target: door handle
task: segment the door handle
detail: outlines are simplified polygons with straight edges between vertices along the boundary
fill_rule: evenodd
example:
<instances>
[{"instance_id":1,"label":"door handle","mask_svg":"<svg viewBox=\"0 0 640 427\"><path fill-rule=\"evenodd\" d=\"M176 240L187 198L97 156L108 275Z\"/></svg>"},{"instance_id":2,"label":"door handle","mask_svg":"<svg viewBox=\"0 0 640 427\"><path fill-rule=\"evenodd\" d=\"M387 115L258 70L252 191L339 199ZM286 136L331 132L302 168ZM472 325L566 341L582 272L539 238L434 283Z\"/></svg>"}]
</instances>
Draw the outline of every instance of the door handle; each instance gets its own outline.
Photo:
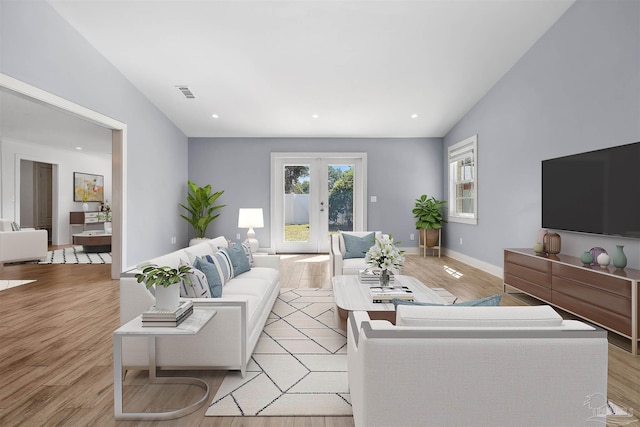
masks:
<instances>
[{"instance_id":1,"label":"door handle","mask_svg":"<svg viewBox=\"0 0 640 427\"><path fill-rule=\"evenodd\" d=\"M319 210L322 212L324 212L324 202L320 202L321 209Z\"/></svg>"}]
</instances>

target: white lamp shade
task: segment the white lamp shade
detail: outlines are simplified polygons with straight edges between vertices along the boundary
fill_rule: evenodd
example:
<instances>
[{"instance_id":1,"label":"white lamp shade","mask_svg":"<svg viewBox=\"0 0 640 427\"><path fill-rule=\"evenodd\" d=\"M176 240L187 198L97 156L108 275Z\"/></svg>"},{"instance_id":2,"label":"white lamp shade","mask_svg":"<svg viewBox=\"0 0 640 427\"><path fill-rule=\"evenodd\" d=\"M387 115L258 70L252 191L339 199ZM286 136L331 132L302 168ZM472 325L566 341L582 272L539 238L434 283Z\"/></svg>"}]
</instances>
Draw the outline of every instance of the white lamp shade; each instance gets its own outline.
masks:
<instances>
[{"instance_id":1,"label":"white lamp shade","mask_svg":"<svg viewBox=\"0 0 640 427\"><path fill-rule=\"evenodd\" d=\"M238 228L264 228L263 213L263 208L240 208L239 211Z\"/></svg>"}]
</instances>

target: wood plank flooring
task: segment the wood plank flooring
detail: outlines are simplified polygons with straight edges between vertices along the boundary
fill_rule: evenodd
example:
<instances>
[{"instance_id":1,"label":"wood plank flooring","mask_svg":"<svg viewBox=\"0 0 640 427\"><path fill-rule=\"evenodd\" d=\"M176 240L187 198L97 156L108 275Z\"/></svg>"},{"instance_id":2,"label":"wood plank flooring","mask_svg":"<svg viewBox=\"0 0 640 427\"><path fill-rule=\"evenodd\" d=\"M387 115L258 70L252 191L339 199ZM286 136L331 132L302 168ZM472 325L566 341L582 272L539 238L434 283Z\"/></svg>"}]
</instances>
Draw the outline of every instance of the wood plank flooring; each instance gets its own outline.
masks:
<instances>
[{"instance_id":1,"label":"wood plank flooring","mask_svg":"<svg viewBox=\"0 0 640 427\"><path fill-rule=\"evenodd\" d=\"M0 426L98 426L106 425L129 426L172 426L265 427L276 426L343 427L354 426L352 417L204 417L206 407L180 419L161 422L115 422L113 413L112 331L119 326L119 283L110 279L110 265L50 265L24 264L5 266L0 272L0 279L17 280L37 280L33 283L0 291ZM415 276L430 287L443 287L464 301L502 292L502 280L447 257L438 258L409 255L403 273ZM146 371L134 371L127 374L124 400L126 410L159 410L187 404L198 398L201 389L189 386L146 385ZM616 346L609 345L609 398L640 416L640 357L634 357ZM282 255L282 287L330 287L328 255ZM213 396L226 374L221 371L194 371L187 374L200 377L209 382ZM537 304L535 300L524 296L504 295L502 305Z\"/></svg>"}]
</instances>

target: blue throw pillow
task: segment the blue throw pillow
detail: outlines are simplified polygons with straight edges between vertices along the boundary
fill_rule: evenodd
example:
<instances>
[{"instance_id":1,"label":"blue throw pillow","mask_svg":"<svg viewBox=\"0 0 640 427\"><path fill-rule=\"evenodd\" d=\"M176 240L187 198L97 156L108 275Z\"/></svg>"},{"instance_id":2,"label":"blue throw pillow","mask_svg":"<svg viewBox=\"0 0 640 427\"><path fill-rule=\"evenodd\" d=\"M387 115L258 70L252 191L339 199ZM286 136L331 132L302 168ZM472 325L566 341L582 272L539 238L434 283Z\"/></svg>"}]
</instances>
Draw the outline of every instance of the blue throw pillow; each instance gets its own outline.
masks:
<instances>
[{"instance_id":1,"label":"blue throw pillow","mask_svg":"<svg viewBox=\"0 0 640 427\"><path fill-rule=\"evenodd\" d=\"M345 245L345 252L344 259L355 258L364 258L368 250L374 245L374 241L375 233L371 233L363 237L359 237L344 233L342 235Z\"/></svg>"},{"instance_id":2,"label":"blue throw pillow","mask_svg":"<svg viewBox=\"0 0 640 427\"><path fill-rule=\"evenodd\" d=\"M250 263L248 258L243 247L240 243L237 243L225 249L229 255L233 270L233 276L235 277L241 274L250 270Z\"/></svg>"},{"instance_id":3,"label":"blue throw pillow","mask_svg":"<svg viewBox=\"0 0 640 427\"><path fill-rule=\"evenodd\" d=\"M457 303L452 305L459 306L499 306L501 299L502 294L495 294L495 295L476 300L469 301ZM398 305L405 305L428 306L446 306L447 304L432 303L424 302L410 301L402 300L394 298L392 301L396 310Z\"/></svg>"},{"instance_id":4,"label":"blue throw pillow","mask_svg":"<svg viewBox=\"0 0 640 427\"><path fill-rule=\"evenodd\" d=\"M220 298L222 295L223 278L221 273L218 269L214 264L200 258L196 258L194 262L193 267L201 271L205 274L212 298Z\"/></svg>"}]
</instances>

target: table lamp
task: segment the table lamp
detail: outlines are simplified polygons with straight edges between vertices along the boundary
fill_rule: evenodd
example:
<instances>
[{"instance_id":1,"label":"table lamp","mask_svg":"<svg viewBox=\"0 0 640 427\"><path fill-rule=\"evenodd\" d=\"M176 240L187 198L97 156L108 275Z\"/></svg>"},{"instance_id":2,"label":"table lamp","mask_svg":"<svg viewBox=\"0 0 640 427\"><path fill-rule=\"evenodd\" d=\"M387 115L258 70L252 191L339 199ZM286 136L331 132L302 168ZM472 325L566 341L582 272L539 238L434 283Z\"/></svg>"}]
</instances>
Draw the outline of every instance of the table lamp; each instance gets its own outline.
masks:
<instances>
[{"instance_id":1,"label":"table lamp","mask_svg":"<svg viewBox=\"0 0 640 427\"><path fill-rule=\"evenodd\" d=\"M254 228L264 228L263 215L263 208L240 208L239 211L238 228L248 228L247 237L247 241L250 245L252 252L256 252L259 246L258 240L255 237L255 233Z\"/></svg>"}]
</instances>

